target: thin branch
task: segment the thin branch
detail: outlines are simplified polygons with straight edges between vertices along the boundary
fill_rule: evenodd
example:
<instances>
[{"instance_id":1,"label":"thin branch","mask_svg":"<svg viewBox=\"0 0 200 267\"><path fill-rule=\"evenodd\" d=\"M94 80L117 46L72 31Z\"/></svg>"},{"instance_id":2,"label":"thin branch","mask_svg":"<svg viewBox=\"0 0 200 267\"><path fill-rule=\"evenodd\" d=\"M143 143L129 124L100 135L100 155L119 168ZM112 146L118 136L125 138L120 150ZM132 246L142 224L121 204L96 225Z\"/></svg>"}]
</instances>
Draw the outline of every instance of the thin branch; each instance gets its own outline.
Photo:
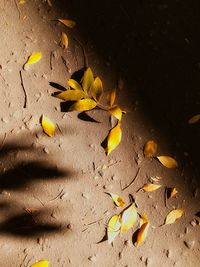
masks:
<instances>
[{"instance_id":1,"label":"thin branch","mask_svg":"<svg viewBox=\"0 0 200 267\"><path fill-rule=\"evenodd\" d=\"M61 56L62 61L66 68L68 73L69 72L70 74L70 70L67 64L67 61L63 58L65 57Z\"/></svg>"},{"instance_id":2,"label":"thin branch","mask_svg":"<svg viewBox=\"0 0 200 267\"><path fill-rule=\"evenodd\" d=\"M25 99L24 100L24 104L23 108L26 108L27 106L27 95L24 84L23 79L22 72L20 69L19 73L20 75L21 85L24 92Z\"/></svg>"},{"instance_id":3,"label":"thin branch","mask_svg":"<svg viewBox=\"0 0 200 267\"><path fill-rule=\"evenodd\" d=\"M139 173L141 168L139 166L135 176L131 182L126 186L122 189L122 191L126 189L132 185L135 181L138 176Z\"/></svg>"}]
</instances>

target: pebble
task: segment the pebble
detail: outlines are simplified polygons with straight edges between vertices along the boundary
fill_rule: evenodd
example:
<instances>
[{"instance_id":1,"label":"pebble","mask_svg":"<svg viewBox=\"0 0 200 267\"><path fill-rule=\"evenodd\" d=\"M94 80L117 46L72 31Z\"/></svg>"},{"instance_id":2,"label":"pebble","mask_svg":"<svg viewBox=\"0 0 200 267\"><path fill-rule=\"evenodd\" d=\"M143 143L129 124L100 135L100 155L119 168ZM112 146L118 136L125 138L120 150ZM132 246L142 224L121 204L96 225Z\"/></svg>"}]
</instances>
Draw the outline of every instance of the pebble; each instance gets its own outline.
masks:
<instances>
[{"instance_id":1,"label":"pebble","mask_svg":"<svg viewBox=\"0 0 200 267\"><path fill-rule=\"evenodd\" d=\"M5 118L1 118L1 121L4 123L8 123L9 121Z\"/></svg>"},{"instance_id":2,"label":"pebble","mask_svg":"<svg viewBox=\"0 0 200 267\"><path fill-rule=\"evenodd\" d=\"M171 254L170 251L171 250L166 250L166 256L169 258Z\"/></svg>"},{"instance_id":3,"label":"pebble","mask_svg":"<svg viewBox=\"0 0 200 267\"><path fill-rule=\"evenodd\" d=\"M194 228L197 224L197 223L195 219L191 221L190 223Z\"/></svg>"},{"instance_id":4,"label":"pebble","mask_svg":"<svg viewBox=\"0 0 200 267\"><path fill-rule=\"evenodd\" d=\"M193 240L191 241L184 241L185 246L189 249L192 249L194 247L195 241Z\"/></svg>"},{"instance_id":5,"label":"pebble","mask_svg":"<svg viewBox=\"0 0 200 267\"><path fill-rule=\"evenodd\" d=\"M82 197L86 199L89 199L90 197L90 195L86 193L82 193Z\"/></svg>"},{"instance_id":6,"label":"pebble","mask_svg":"<svg viewBox=\"0 0 200 267\"><path fill-rule=\"evenodd\" d=\"M46 154L49 154L50 153L48 149L48 148L45 147L43 150Z\"/></svg>"},{"instance_id":7,"label":"pebble","mask_svg":"<svg viewBox=\"0 0 200 267\"><path fill-rule=\"evenodd\" d=\"M88 260L92 262L96 262L96 256L95 255L93 256L88 257Z\"/></svg>"}]
</instances>

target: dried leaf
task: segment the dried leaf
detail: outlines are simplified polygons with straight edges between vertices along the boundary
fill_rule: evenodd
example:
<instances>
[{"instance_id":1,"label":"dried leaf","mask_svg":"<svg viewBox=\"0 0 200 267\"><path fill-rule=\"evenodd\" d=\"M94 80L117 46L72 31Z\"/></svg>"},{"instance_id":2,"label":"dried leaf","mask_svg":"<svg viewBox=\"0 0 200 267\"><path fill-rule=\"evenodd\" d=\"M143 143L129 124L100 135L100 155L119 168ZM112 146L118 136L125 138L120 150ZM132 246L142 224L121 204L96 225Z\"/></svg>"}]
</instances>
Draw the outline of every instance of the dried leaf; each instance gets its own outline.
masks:
<instances>
[{"instance_id":1,"label":"dried leaf","mask_svg":"<svg viewBox=\"0 0 200 267\"><path fill-rule=\"evenodd\" d=\"M122 114L123 112L119 106L117 106L110 108L109 111L114 117L120 121L121 121L122 117Z\"/></svg>"},{"instance_id":2,"label":"dried leaf","mask_svg":"<svg viewBox=\"0 0 200 267\"><path fill-rule=\"evenodd\" d=\"M188 123L191 124L197 123L200 119L200 114L198 114L194 116L189 119Z\"/></svg>"},{"instance_id":3,"label":"dried leaf","mask_svg":"<svg viewBox=\"0 0 200 267\"><path fill-rule=\"evenodd\" d=\"M42 53L41 52L37 52L35 53L34 53L30 56L29 57L27 61L24 66L24 68L28 65L34 64L38 62L42 57Z\"/></svg>"},{"instance_id":4,"label":"dried leaf","mask_svg":"<svg viewBox=\"0 0 200 267\"><path fill-rule=\"evenodd\" d=\"M151 157L156 153L157 149L157 145L154 140L151 140L147 141L144 147L144 153L145 157Z\"/></svg>"},{"instance_id":5,"label":"dried leaf","mask_svg":"<svg viewBox=\"0 0 200 267\"><path fill-rule=\"evenodd\" d=\"M154 177L150 177L149 181L150 180L152 182L158 182L163 178L161 177L156 176Z\"/></svg>"},{"instance_id":6,"label":"dried leaf","mask_svg":"<svg viewBox=\"0 0 200 267\"><path fill-rule=\"evenodd\" d=\"M91 110L96 107L97 103L93 100L88 98L89 99L85 99L79 100L71 106L69 110L72 111L84 111Z\"/></svg>"},{"instance_id":7,"label":"dried leaf","mask_svg":"<svg viewBox=\"0 0 200 267\"><path fill-rule=\"evenodd\" d=\"M167 225L168 224L173 224L177 219L181 218L184 212L184 210L182 209L175 209L177 210L172 210L167 216L165 220L165 224Z\"/></svg>"},{"instance_id":8,"label":"dried leaf","mask_svg":"<svg viewBox=\"0 0 200 267\"><path fill-rule=\"evenodd\" d=\"M82 88L80 84L75 80L74 79L70 79L67 81L69 86L73 89L78 90L82 90Z\"/></svg>"},{"instance_id":9,"label":"dried leaf","mask_svg":"<svg viewBox=\"0 0 200 267\"><path fill-rule=\"evenodd\" d=\"M76 101L81 99L84 98L85 94L83 91L79 90L67 90L63 92L60 92L62 93L56 95L57 98L68 101Z\"/></svg>"},{"instance_id":10,"label":"dried leaf","mask_svg":"<svg viewBox=\"0 0 200 267\"><path fill-rule=\"evenodd\" d=\"M94 78L91 68L87 68L87 69L84 73L82 81L82 86L85 93L87 93L89 90L94 81Z\"/></svg>"},{"instance_id":11,"label":"dried leaf","mask_svg":"<svg viewBox=\"0 0 200 267\"><path fill-rule=\"evenodd\" d=\"M111 244L115 238L120 232L121 225L119 219L119 215L115 215L111 217L108 223L107 231L108 239L108 243Z\"/></svg>"},{"instance_id":12,"label":"dried leaf","mask_svg":"<svg viewBox=\"0 0 200 267\"><path fill-rule=\"evenodd\" d=\"M134 226L137 220L138 216L137 210L135 205L133 202L133 204L123 211L120 215L121 231L121 232L125 232Z\"/></svg>"},{"instance_id":13,"label":"dried leaf","mask_svg":"<svg viewBox=\"0 0 200 267\"><path fill-rule=\"evenodd\" d=\"M101 79L98 77L97 76L91 86L91 90L92 96L97 102L99 102L103 92L103 87Z\"/></svg>"},{"instance_id":14,"label":"dried leaf","mask_svg":"<svg viewBox=\"0 0 200 267\"><path fill-rule=\"evenodd\" d=\"M174 197L178 192L176 188L168 188L167 191L167 196L169 199Z\"/></svg>"},{"instance_id":15,"label":"dried leaf","mask_svg":"<svg viewBox=\"0 0 200 267\"><path fill-rule=\"evenodd\" d=\"M26 1L24 0L20 0L19 3L20 5L21 3L21 5L26 3Z\"/></svg>"},{"instance_id":16,"label":"dried leaf","mask_svg":"<svg viewBox=\"0 0 200 267\"><path fill-rule=\"evenodd\" d=\"M111 93L109 95L109 103L108 103L110 107L112 107L115 101L116 97L116 90L115 90L111 91Z\"/></svg>"},{"instance_id":17,"label":"dried leaf","mask_svg":"<svg viewBox=\"0 0 200 267\"><path fill-rule=\"evenodd\" d=\"M66 34L67 33L62 32L61 38L62 44L65 49L67 49L68 45L68 38Z\"/></svg>"},{"instance_id":18,"label":"dried leaf","mask_svg":"<svg viewBox=\"0 0 200 267\"><path fill-rule=\"evenodd\" d=\"M148 232L150 224L149 222L146 222L143 224L142 225L138 231L137 238L137 242L136 240L135 246L139 246L143 241L144 243L145 238L146 239Z\"/></svg>"},{"instance_id":19,"label":"dried leaf","mask_svg":"<svg viewBox=\"0 0 200 267\"><path fill-rule=\"evenodd\" d=\"M75 21L66 19L58 19L58 21L62 23L66 26L70 28L71 28L75 27L76 23Z\"/></svg>"},{"instance_id":20,"label":"dried leaf","mask_svg":"<svg viewBox=\"0 0 200 267\"><path fill-rule=\"evenodd\" d=\"M108 155L119 145L121 141L122 133L119 122L110 132L107 139L107 155Z\"/></svg>"},{"instance_id":21,"label":"dried leaf","mask_svg":"<svg viewBox=\"0 0 200 267\"><path fill-rule=\"evenodd\" d=\"M178 167L178 163L177 162L174 158L167 156L158 156L157 158L161 163L163 165L168 168L174 168Z\"/></svg>"},{"instance_id":22,"label":"dried leaf","mask_svg":"<svg viewBox=\"0 0 200 267\"><path fill-rule=\"evenodd\" d=\"M140 224L139 222L140 228L144 223L148 222L148 218L146 213L143 213L140 219Z\"/></svg>"},{"instance_id":23,"label":"dried leaf","mask_svg":"<svg viewBox=\"0 0 200 267\"><path fill-rule=\"evenodd\" d=\"M125 204L125 203L124 199L116 194L110 193L109 193L113 200L115 204L119 207L123 207Z\"/></svg>"},{"instance_id":24,"label":"dried leaf","mask_svg":"<svg viewBox=\"0 0 200 267\"><path fill-rule=\"evenodd\" d=\"M145 192L151 192L156 190L160 188L162 185L153 184L151 183L147 183L149 184L145 184L142 188Z\"/></svg>"},{"instance_id":25,"label":"dried leaf","mask_svg":"<svg viewBox=\"0 0 200 267\"><path fill-rule=\"evenodd\" d=\"M43 115L42 116L41 122L42 126L42 127L44 131L48 136L53 137L55 134L55 125L50 119Z\"/></svg>"},{"instance_id":26,"label":"dried leaf","mask_svg":"<svg viewBox=\"0 0 200 267\"><path fill-rule=\"evenodd\" d=\"M48 267L49 265L49 261L45 260L41 260L43 261L40 261L31 265L30 267Z\"/></svg>"},{"instance_id":27,"label":"dried leaf","mask_svg":"<svg viewBox=\"0 0 200 267\"><path fill-rule=\"evenodd\" d=\"M52 7L52 4L50 0L47 0L48 5L51 7Z\"/></svg>"}]
</instances>

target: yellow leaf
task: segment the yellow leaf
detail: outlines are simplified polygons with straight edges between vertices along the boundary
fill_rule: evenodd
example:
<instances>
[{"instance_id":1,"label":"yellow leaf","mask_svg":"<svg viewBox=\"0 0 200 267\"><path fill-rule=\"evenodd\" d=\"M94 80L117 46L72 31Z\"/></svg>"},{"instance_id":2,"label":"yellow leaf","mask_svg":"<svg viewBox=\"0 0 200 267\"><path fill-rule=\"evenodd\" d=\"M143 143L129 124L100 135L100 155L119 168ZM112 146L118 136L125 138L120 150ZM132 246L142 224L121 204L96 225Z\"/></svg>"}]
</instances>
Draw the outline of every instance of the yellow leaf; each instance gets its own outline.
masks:
<instances>
[{"instance_id":1,"label":"yellow leaf","mask_svg":"<svg viewBox=\"0 0 200 267\"><path fill-rule=\"evenodd\" d=\"M62 44L65 49L67 49L68 45L68 37L67 36L63 31L61 37Z\"/></svg>"},{"instance_id":2,"label":"yellow leaf","mask_svg":"<svg viewBox=\"0 0 200 267\"><path fill-rule=\"evenodd\" d=\"M177 162L174 158L167 156L158 156L157 158L161 163L163 165L168 168L174 168L178 167L178 163Z\"/></svg>"},{"instance_id":3,"label":"yellow leaf","mask_svg":"<svg viewBox=\"0 0 200 267\"><path fill-rule=\"evenodd\" d=\"M115 215L111 217L108 223L107 232L108 239L108 243L111 244L115 238L120 232L121 225L119 219L119 215Z\"/></svg>"},{"instance_id":4,"label":"yellow leaf","mask_svg":"<svg viewBox=\"0 0 200 267\"><path fill-rule=\"evenodd\" d=\"M188 122L189 124L193 124L199 121L200 119L200 114L198 114L190 118Z\"/></svg>"},{"instance_id":5,"label":"yellow leaf","mask_svg":"<svg viewBox=\"0 0 200 267\"><path fill-rule=\"evenodd\" d=\"M168 188L167 190L167 194L168 198L171 198L175 196L178 192L176 188Z\"/></svg>"},{"instance_id":6,"label":"yellow leaf","mask_svg":"<svg viewBox=\"0 0 200 267\"><path fill-rule=\"evenodd\" d=\"M34 64L38 62L42 57L42 53L40 52L35 52L37 53L33 53L28 59L24 66L24 68L28 65Z\"/></svg>"},{"instance_id":7,"label":"yellow leaf","mask_svg":"<svg viewBox=\"0 0 200 267\"><path fill-rule=\"evenodd\" d=\"M160 188L162 185L153 184L151 183L147 183L149 184L145 184L142 188L145 192L151 192L156 190Z\"/></svg>"},{"instance_id":8,"label":"yellow leaf","mask_svg":"<svg viewBox=\"0 0 200 267\"><path fill-rule=\"evenodd\" d=\"M144 147L144 153L145 157L151 157L156 153L157 149L157 145L154 140L151 140L147 141Z\"/></svg>"},{"instance_id":9,"label":"yellow leaf","mask_svg":"<svg viewBox=\"0 0 200 267\"><path fill-rule=\"evenodd\" d=\"M43 260L41 261L40 261L31 265L30 267L48 267L49 265L49 261Z\"/></svg>"},{"instance_id":10,"label":"yellow leaf","mask_svg":"<svg viewBox=\"0 0 200 267\"><path fill-rule=\"evenodd\" d=\"M70 79L67 81L69 86L73 89L78 90L82 90L82 88L80 84L75 80L74 79Z\"/></svg>"},{"instance_id":11,"label":"yellow leaf","mask_svg":"<svg viewBox=\"0 0 200 267\"><path fill-rule=\"evenodd\" d=\"M103 87L101 79L98 77L97 76L91 86L91 90L92 96L97 102L101 100L100 99L102 95L103 91Z\"/></svg>"},{"instance_id":12,"label":"yellow leaf","mask_svg":"<svg viewBox=\"0 0 200 267\"><path fill-rule=\"evenodd\" d=\"M87 69L84 73L82 81L82 86L85 93L87 93L89 90L94 81L94 78L91 68L87 68Z\"/></svg>"},{"instance_id":13,"label":"yellow leaf","mask_svg":"<svg viewBox=\"0 0 200 267\"><path fill-rule=\"evenodd\" d=\"M149 222L146 222L143 224L142 225L138 231L137 237L137 241L136 241L135 245L138 246L146 239L148 232L150 224Z\"/></svg>"},{"instance_id":14,"label":"yellow leaf","mask_svg":"<svg viewBox=\"0 0 200 267\"><path fill-rule=\"evenodd\" d=\"M172 210L167 216L165 220L165 224L173 224L177 219L181 218L184 212L184 210L182 209L175 209L177 210Z\"/></svg>"},{"instance_id":15,"label":"yellow leaf","mask_svg":"<svg viewBox=\"0 0 200 267\"><path fill-rule=\"evenodd\" d=\"M120 215L121 231L121 232L125 232L134 226L137 220L138 216L137 210L134 203L133 204L123 211Z\"/></svg>"},{"instance_id":16,"label":"yellow leaf","mask_svg":"<svg viewBox=\"0 0 200 267\"><path fill-rule=\"evenodd\" d=\"M116 97L116 90L115 90L111 91L111 93L109 95L109 103L108 103L110 107L112 107L115 101Z\"/></svg>"},{"instance_id":17,"label":"yellow leaf","mask_svg":"<svg viewBox=\"0 0 200 267\"><path fill-rule=\"evenodd\" d=\"M120 107L118 106L116 106L111 108L110 107L109 111L114 117L120 121L121 121L122 117L122 113L123 113Z\"/></svg>"},{"instance_id":18,"label":"yellow leaf","mask_svg":"<svg viewBox=\"0 0 200 267\"><path fill-rule=\"evenodd\" d=\"M79 100L72 105L69 110L72 111L84 111L91 110L96 107L97 103L94 100L90 99L81 99L83 100Z\"/></svg>"},{"instance_id":19,"label":"yellow leaf","mask_svg":"<svg viewBox=\"0 0 200 267\"><path fill-rule=\"evenodd\" d=\"M42 114L42 119L41 121L42 127L44 131L48 136L53 137L55 134L55 125L50 119L43 115Z\"/></svg>"},{"instance_id":20,"label":"yellow leaf","mask_svg":"<svg viewBox=\"0 0 200 267\"><path fill-rule=\"evenodd\" d=\"M83 91L79 90L67 90L63 92L62 92L55 96L57 97L57 98L68 101L76 101L81 99L84 98L85 94Z\"/></svg>"},{"instance_id":21,"label":"yellow leaf","mask_svg":"<svg viewBox=\"0 0 200 267\"><path fill-rule=\"evenodd\" d=\"M111 196L115 204L119 207L123 207L125 204L124 199L116 194L110 193L109 193Z\"/></svg>"},{"instance_id":22,"label":"yellow leaf","mask_svg":"<svg viewBox=\"0 0 200 267\"><path fill-rule=\"evenodd\" d=\"M119 145L121 141L122 133L120 126L119 122L113 129L112 128L108 135L107 142L107 149L106 147L107 155L108 155Z\"/></svg>"},{"instance_id":23,"label":"yellow leaf","mask_svg":"<svg viewBox=\"0 0 200 267\"><path fill-rule=\"evenodd\" d=\"M70 28L71 28L75 27L76 23L75 21L67 19L58 19L58 21L62 23L66 26Z\"/></svg>"},{"instance_id":24,"label":"yellow leaf","mask_svg":"<svg viewBox=\"0 0 200 267\"><path fill-rule=\"evenodd\" d=\"M146 213L143 213L143 214L140 219L140 228L143 224L148 222L148 218Z\"/></svg>"}]
</instances>

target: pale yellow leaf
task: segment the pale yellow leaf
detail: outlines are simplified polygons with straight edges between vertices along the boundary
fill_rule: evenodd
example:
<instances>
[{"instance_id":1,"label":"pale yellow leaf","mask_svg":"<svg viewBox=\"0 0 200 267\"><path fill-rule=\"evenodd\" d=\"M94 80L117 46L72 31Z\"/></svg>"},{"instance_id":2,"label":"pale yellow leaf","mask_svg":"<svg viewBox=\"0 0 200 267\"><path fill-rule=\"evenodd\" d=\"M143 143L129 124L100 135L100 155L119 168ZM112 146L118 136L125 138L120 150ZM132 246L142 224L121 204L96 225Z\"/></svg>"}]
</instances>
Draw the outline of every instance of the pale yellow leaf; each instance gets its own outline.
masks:
<instances>
[{"instance_id":1,"label":"pale yellow leaf","mask_svg":"<svg viewBox=\"0 0 200 267\"><path fill-rule=\"evenodd\" d=\"M113 200L115 204L119 207L123 207L125 204L125 202L123 198L118 195L113 193L109 193Z\"/></svg>"},{"instance_id":2,"label":"pale yellow leaf","mask_svg":"<svg viewBox=\"0 0 200 267\"><path fill-rule=\"evenodd\" d=\"M91 68L87 68L87 69L84 73L82 80L82 87L85 93L87 93L89 90L94 81L94 78Z\"/></svg>"},{"instance_id":3,"label":"pale yellow leaf","mask_svg":"<svg viewBox=\"0 0 200 267\"><path fill-rule=\"evenodd\" d=\"M49 261L45 260L41 260L43 261L40 261L31 265L30 267L48 267L49 265Z\"/></svg>"},{"instance_id":4,"label":"pale yellow leaf","mask_svg":"<svg viewBox=\"0 0 200 267\"><path fill-rule=\"evenodd\" d=\"M120 143L121 142L122 134L121 128L119 123L112 129L111 130L108 135L107 142L107 147L106 152L107 150L107 155L109 155Z\"/></svg>"},{"instance_id":5,"label":"pale yellow leaf","mask_svg":"<svg viewBox=\"0 0 200 267\"><path fill-rule=\"evenodd\" d=\"M79 100L72 105L69 110L72 111L84 111L91 110L96 107L97 103L94 100L90 99L81 99L83 100Z\"/></svg>"},{"instance_id":6,"label":"pale yellow leaf","mask_svg":"<svg viewBox=\"0 0 200 267\"><path fill-rule=\"evenodd\" d=\"M163 165L168 168L174 168L178 167L178 163L177 162L174 158L167 156L158 156L157 158L161 163Z\"/></svg>"},{"instance_id":7,"label":"pale yellow leaf","mask_svg":"<svg viewBox=\"0 0 200 267\"><path fill-rule=\"evenodd\" d=\"M98 103L100 101L103 91L103 85L101 79L98 77L97 76L91 86L91 90L92 96Z\"/></svg>"},{"instance_id":8,"label":"pale yellow leaf","mask_svg":"<svg viewBox=\"0 0 200 267\"><path fill-rule=\"evenodd\" d=\"M38 62L42 57L42 53L41 52L37 52L35 53L34 53L30 56L29 57L27 61L24 66L24 68L28 65L34 64Z\"/></svg>"},{"instance_id":9,"label":"pale yellow leaf","mask_svg":"<svg viewBox=\"0 0 200 267\"><path fill-rule=\"evenodd\" d=\"M111 244L115 238L120 232L121 225L119 219L119 215L115 215L111 217L108 223L107 232L108 239L108 243Z\"/></svg>"},{"instance_id":10,"label":"pale yellow leaf","mask_svg":"<svg viewBox=\"0 0 200 267\"><path fill-rule=\"evenodd\" d=\"M61 37L62 44L65 49L67 49L68 45L68 38L66 34L67 33L62 32Z\"/></svg>"},{"instance_id":11,"label":"pale yellow leaf","mask_svg":"<svg viewBox=\"0 0 200 267\"><path fill-rule=\"evenodd\" d=\"M108 103L110 107L112 107L115 101L116 97L116 90L112 90L110 94L109 95L109 103Z\"/></svg>"},{"instance_id":12,"label":"pale yellow leaf","mask_svg":"<svg viewBox=\"0 0 200 267\"><path fill-rule=\"evenodd\" d=\"M122 114L123 112L119 106L117 106L110 108L109 111L114 117L120 121L121 121L122 117Z\"/></svg>"},{"instance_id":13,"label":"pale yellow leaf","mask_svg":"<svg viewBox=\"0 0 200 267\"><path fill-rule=\"evenodd\" d=\"M85 94L83 91L79 90L67 90L65 91L60 93L56 95L57 98L68 101L76 101L81 99L84 98Z\"/></svg>"},{"instance_id":14,"label":"pale yellow leaf","mask_svg":"<svg viewBox=\"0 0 200 267\"><path fill-rule=\"evenodd\" d=\"M173 224L177 219L181 218L184 212L184 210L182 209L175 209L177 210L172 210L167 216L165 220L165 224Z\"/></svg>"},{"instance_id":15,"label":"pale yellow leaf","mask_svg":"<svg viewBox=\"0 0 200 267\"><path fill-rule=\"evenodd\" d=\"M198 115L195 115L189 119L188 123L191 124L197 123L200 119L200 114L196 114Z\"/></svg>"},{"instance_id":16,"label":"pale yellow leaf","mask_svg":"<svg viewBox=\"0 0 200 267\"><path fill-rule=\"evenodd\" d=\"M53 137L55 134L55 125L50 119L43 115L42 116L41 122L42 126L42 127L44 131L48 136Z\"/></svg>"},{"instance_id":17,"label":"pale yellow leaf","mask_svg":"<svg viewBox=\"0 0 200 267\"><path fill-rule=\"evenodd\" d=\"M167 190L167 194L168 198L173 198L178 192L176 188L168 188Z\"/></svg>"},{"instance_id":18,"label":"pale yellow leaf","mask_svg":"<svg viewBox=\"0 0 200 267\"><path fill-rule=\"evenodd\" d=\"M58 21L62 23L66 26L70 28L71 28L75 27L76 23L75 21L67 19L58 19Z\"/></svg>"},{"instance_id":19,"label":"pale yellow leaf","mask_svg":"<svg viewBox=\"0 0 200 267\"><path fill-rule=\"evenodd\" d=\"M157 149L157 145L155 141L154 140L150 140L148 141L147 141L144 147L144 153L145 157L151 157L156 153Z\"/></svg>"},{"instance_id":20,"label":"pale yellow leaf","mask_svg":"<svg viewBox=\"0 0 200 267\"><path fill-rule=\"evenodd\" d=\"M80 84L75 80L74 79L70 79L67 81L69 86L73 89L78 90L82 90L82 88Z\"/></svg>"},{"instance_id":21,"label":"pale yellow leaf","mask_svg":"<svg viewBox=\"0 0 200 267\"><path fill-rule=\"evenodd\" d=\"M132 204L120 214L121 231L121 232L125 232L134 226L138 218L138 215L136 207L134 203Z\"/></svg>"},{"instance_id":22,"label":"pale yellow leaf","mask_svg":"<svg viewBox=\"0 0 200 267\"><path fill-rule=\"evenodd\" d=\"M155 184L149 183L147 184L146 184L141 188L146 192L151 192L156 190L160 188L162 185Z\"/></svg>"},{"instance_id":23,"label":"pale yellow leaf","mask_svg":"<svg viewBox=\"0 0 200 267\"><path fill-rule=\"evenodd\" d=\"M146 222L143 224L142 225L138 231L137 238L135 245L135 246L139 246L143 241L144 243L145 238L146 239L148 232L150 224L149 222Z\"/></svg>"}]
</instances>

